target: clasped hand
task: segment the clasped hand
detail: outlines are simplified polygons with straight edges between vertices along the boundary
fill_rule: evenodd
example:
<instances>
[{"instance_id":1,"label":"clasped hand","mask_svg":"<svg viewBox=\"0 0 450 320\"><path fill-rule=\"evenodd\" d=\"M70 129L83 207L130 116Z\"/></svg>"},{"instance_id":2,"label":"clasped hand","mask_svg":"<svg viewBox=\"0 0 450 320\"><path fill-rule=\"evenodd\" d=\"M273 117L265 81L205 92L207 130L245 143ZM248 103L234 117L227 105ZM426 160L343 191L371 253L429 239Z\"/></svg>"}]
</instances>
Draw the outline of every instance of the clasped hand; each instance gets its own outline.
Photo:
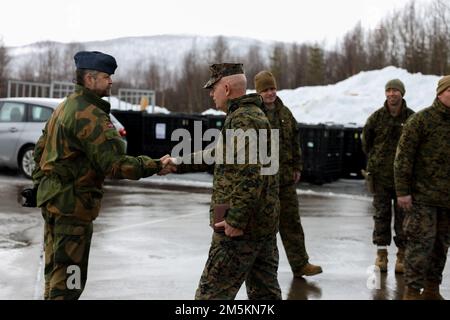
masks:
<instances>
[{"instance_id":1,"label":"clasped hand","mask_svg":"<svg viewBox=\"0 0 450 320\"><path fill-rule=\"evenodd\" d=\"M166 175L170 173L173 173L177 171L176 159L167 154L160 158L160 160L162 164L162 168L158 173L158 175Z\"/></svg>"}]
</instances>

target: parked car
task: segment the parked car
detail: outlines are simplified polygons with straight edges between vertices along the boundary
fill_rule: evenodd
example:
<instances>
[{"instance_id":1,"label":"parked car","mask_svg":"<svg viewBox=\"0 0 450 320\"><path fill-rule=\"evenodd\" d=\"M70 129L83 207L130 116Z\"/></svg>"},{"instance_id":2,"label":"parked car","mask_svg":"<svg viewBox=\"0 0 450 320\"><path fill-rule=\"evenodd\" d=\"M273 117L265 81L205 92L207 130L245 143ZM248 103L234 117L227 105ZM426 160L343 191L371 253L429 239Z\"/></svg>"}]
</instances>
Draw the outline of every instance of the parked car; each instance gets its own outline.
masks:
<instances>
[{"instance_id":1,"label":"parked car","mask_svg":"<svg viewBox=\"0 0 450 320\"><path fill-rule=\"evenodd\" d=\"M34 165L33 155L35 144L42 133L42 130L53 111L64 99L40 98L0 98L0 166L4 166L20 170L26 178L30 178L34 169ZM126 131L123 125L111 114L110 117L113 124L126 144Z\"/></svg>"}]
</instances>

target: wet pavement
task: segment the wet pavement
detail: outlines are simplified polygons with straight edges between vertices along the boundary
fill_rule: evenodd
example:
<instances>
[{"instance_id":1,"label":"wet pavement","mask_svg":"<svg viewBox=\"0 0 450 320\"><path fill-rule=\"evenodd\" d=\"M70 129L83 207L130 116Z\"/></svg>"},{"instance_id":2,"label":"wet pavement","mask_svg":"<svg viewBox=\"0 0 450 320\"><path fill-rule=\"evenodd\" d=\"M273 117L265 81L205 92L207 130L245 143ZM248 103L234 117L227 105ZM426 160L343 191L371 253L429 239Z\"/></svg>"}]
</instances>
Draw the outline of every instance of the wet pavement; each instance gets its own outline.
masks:
<instances>
[{"instance_id":1,"label":"wet pavement","mask_svg":"<svg viewBox=\"0 0 450 320\"><path fill-rule=\"evenodd\" d=\"M107 182L101 215L95 222L91 249L88 282L82 299L193 299L196 288L207 256L211 235L208 217L211 177L207 175L179 175L172 178L151 178L136 182L126 181ZM395 261L395 247L389 247L389 273L380 275L374 274L372 266L376 249L371 243L372 225L371 199L366 195L362 181L356 180L341 180L335 183L319 186L302 183L298 189L302 220L310 262L321 265L324 272L318 276L294 279L279 238L280 257L279 280L284 299L356 299L361 300L384 299L398 299L402 296L403 278L393 272ZM0 171L0 299L40 299L42 295L42 221L39 210L20 207L18 192L31 182L10 172ZM449 268L447 263L442 290L443 297L450 297ZM246 299L245 286L238 293L237 299Z\"/></svg>"}]
</instances>

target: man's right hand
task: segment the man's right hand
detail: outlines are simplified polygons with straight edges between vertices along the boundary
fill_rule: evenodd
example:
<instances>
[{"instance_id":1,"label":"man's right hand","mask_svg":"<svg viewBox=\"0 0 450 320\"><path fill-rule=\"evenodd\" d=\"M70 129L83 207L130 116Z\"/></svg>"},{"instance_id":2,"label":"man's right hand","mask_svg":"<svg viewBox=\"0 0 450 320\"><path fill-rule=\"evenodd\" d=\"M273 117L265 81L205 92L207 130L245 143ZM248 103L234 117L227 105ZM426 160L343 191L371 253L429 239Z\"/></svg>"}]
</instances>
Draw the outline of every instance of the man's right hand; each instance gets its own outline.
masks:
<instances>
[{"instance_id":1,"label":"man's right hand","mask_svg":"<svg viewBox=\"0 0 450 320\"><path fill-rule=\"evenodd\" d=\"M224 220L215 224L215 227L218 228L224 227L225 235L229 237L235 237L242 236L244 233L244 231L240 229L236 228L235 228L230 225Z\"/></svg>"},{"instance_id":2,"label":"man's right hand","mask_svg":"<svg viewBox=\"0 0 450 320\"><path fill-rule=\"evenodd\" d=\"M173 173L177 171L176 164L176 159L171 157L169 156L171 155L166 155L161 158L160 159L160 160L162 164L162 168L158 174L159 175L166 175L170 173Z\"/></svg>"},{"instance_id":3,"label":"man's right hand","mask_svg":"<svg viewBox=\"0 0 450 320\"><path fill-rule=\"evenodd\" d=\"M405 196L397 197L397 205L404 210L408 211L412 209L412 196L410 195Z\"/></svg>"}]
</instances>

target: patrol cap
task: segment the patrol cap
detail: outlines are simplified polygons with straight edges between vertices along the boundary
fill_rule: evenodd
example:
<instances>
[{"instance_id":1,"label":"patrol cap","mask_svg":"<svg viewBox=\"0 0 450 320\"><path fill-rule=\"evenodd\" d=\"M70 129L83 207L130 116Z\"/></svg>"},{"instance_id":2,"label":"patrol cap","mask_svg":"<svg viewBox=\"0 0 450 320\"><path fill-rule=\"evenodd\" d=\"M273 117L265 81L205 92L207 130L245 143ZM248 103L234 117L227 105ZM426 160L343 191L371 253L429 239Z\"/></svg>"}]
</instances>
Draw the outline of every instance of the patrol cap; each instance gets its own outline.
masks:
<instances>
[{"instance_id":1,"label":"patrol cap","mask_svg":"<svg viewBox=\"0 0 450 320\"><path fill-rule=\"evenodd\" d=\"M210 78L203 88L206 89L210 89L217 82L222 78L228 76L238 74L244 74L243 64L241 63L223 63L219 64L214 64L210 66L210 70L211 74Z\"/></svg>"},{"instance_id":2,"label":"patrol cap","mask_svg":"<svg viewBox=\"0 0 450 320\"><path fill-rule=\"evenodd\" d=\"M439 95L443 92L449 87L450 87L450 75L448 75L441 78L438 83L437 90L436 88L437 95Z\"/></svg>"},{"instance_id":3,"label":"patrol cap","mask_svg":"<svg viewBox=\"0 0 450 320\"><path fill-rule=\"evenodd\" d=\"M389 81L388 81L385 86L385 90L391 89L391 88L399 90L402 96L406 95L405 94L405 89L404 85L402 81L398 79L393 79Z\"/></svg>"},{"instance_id":4,"label":"patrol cap","mask_svg":"<svg viewBox=\"0 0 450 320\"><path fill-rule=\"evenodd\" d=\"M76 53L74 57L75 63L77 69L87 69L99 71L109 74L109 75L114 74L116 67L117 69L117 64L115 58L110 55L97 51L81 51Z\"/></svg>"}]
</instances>

